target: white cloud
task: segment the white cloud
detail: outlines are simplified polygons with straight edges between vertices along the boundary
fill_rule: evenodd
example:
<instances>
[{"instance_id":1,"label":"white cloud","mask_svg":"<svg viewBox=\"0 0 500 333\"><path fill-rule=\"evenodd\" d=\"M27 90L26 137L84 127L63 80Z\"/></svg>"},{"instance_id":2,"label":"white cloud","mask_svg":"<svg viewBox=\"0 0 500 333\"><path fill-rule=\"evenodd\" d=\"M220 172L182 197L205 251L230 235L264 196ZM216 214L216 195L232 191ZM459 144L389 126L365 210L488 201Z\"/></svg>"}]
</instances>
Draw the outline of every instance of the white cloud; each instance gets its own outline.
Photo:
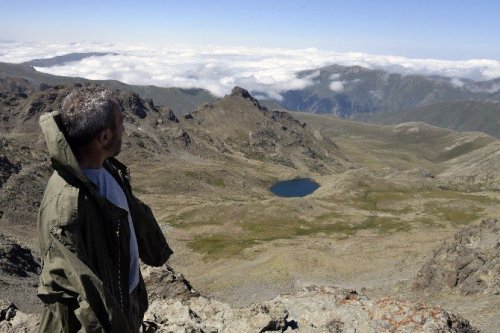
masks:
<instances>
[{"instance_id":1,"label":"white cloud","mask_svg":"<svg viewBox=\"0 0 500 333\"><path fill-rule=\"evenodd\" d=\"M219 96L229 93L235 84L255 92L281 100L281 92L292 89L301 89L312 84L320 74L318 70L305 77L297 78L296 73L302 70L315 69L332 64L337 64L347 66L358 65L370 68L376 68L404 74L416 74L441 75L455 78L455 84L462 78L477 80L484 80L500 77L500 62L495 60L482 60L452 61L428 59L414 59L358 53L342 53L312 49L280 49L237 47L197 46L175 45L166 47L84 42L74 43L10 42L0 41L0 61L17 63L38 58L46 58L74 52L114 52L120 54L87 58L80 61L47 68L38 68L41 71L57 75L79 76L91 79L115 79L131 84L151 84L165 87L204 88ZM334 91L341 91L344 86L343 82L338 80L341 76L333 74L332 83Z\"/></svg>"},{"instance_id":2,"label":"white cloud","mask_svg":"<svg viewBox=\"0 0 500 333\"><path fill-rule=\"evenodd\" d=\"M338 80L336 79L340 78L341 74L337 73L334 73L330 75L330 79L333 80Z\"/></svg>"},{"instance_id":3,"label":"white cloud","mask_svg":"<svg viewBox=\"0 0 500 333\"><path fill-rule=\"evenodd\" d=\"M473 92L479 92L493 94L500 92L500 83L494 83L489 86L485 86L481 87L477 86L473 86L467 87L467 89Z\"/></svg>"},{"instance_id":4,"label":"white cloud","mask_svg":"<svg viewBox=\"0 0 500 333\"><path fill-rule=\"evenodd\" d=\"M306 79L313 80L320 77L320 70L317 70L315 71L310 74L303 77L303 79Z\"/></svg>"},{"instance_id":5,"label":"white cloud","mask_svg":"<svg viewBox=\"0 0 500 333\"><path fill-rule=\"evenodd\" d=\"M487 92L492 94L495 93L500 92L500 83L499 83L492 85L487 91Z\"/></svg>"},{"instance_id":6,"label":"white cloud","mask_svg":"<svg viewBox=\"0 0 500 333\"><path fill-rule=\"evenodd\" d=\"M456 87L461 88L459 87L463 87L464 83L458 78L457 79L456 77L451 79L450 83Z\"/></svg>"},{"instance_id":7,"label":"white cloud","mask_svg":"<svg viewBox=\"0 0 500 333\"><path fill-rule=\"evenodd\" d=\"M329 86L330 89L335 92L342 92L344 89L344 82L342 81L332 81Z\"/></svg>"}]
</instances>

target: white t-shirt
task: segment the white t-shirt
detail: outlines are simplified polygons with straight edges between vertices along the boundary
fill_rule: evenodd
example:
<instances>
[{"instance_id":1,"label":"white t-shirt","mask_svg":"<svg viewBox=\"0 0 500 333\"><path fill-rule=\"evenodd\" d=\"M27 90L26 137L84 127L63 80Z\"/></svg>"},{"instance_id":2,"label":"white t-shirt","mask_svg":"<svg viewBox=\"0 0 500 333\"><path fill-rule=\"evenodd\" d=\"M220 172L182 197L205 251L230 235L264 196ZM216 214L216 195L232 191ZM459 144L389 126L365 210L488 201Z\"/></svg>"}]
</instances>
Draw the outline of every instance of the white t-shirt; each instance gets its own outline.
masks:
<instances>
[{"instance_id":1,"label":"white t-shirt","mask_svg":"<svg viewBox=\"0 0 500 333\"><path fill-rule=\"evenodd\" d=\"M128 285L130 294L138 284L139 280L139 257L137 241L135 231L126 197L122 189L114 178L105 168L102 167L98 169L82 169L82 172L96 185L99 190L100 194L113 204L127 211L128 213L128 219L130 231L130 269Z\"/></svg>"}]
</instances>

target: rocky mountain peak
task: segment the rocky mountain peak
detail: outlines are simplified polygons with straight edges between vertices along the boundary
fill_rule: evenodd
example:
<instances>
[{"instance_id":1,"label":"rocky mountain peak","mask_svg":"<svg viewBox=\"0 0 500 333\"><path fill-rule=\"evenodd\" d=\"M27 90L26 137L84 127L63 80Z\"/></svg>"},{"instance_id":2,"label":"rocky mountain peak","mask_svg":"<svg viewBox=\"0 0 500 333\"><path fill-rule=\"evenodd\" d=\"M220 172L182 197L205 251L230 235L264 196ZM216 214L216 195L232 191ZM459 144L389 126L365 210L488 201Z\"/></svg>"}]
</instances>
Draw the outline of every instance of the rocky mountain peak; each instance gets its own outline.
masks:
<instances>
[{"instance_id":1,"label":"rocky mountain peak","mask_svg":"<svg viewBox=\"0 0 500 333\"><path fill-rule=\"evenodd\" d=\"M249 92L249 91L241 87L237 86L235 86L232 90L230 97L240 97L246 99L250 101L257 107L261 110L267 109L266 108L261 106L257 99L254 98Z\"/></svg>"},{"instance_id":2,"label":"rocky mountain peak","mask_svg":"<svg viewBox=\"0 0 500 333\"><path fill-rule=\"evenodd\" d=\"M270 110L260 105L259 101L245 89L235 86L230 94L212 103L206 103L200 106L192 113L183 117L191 124L209 135L212 145L221 151L235 153L243 153L246 158L270 161L280 164L297 168L300 165L307 169L324 170L328 167L341 168L341 161L345 160L335 143L327 139L321 140L313 136L311 131L301 122L288 113L277 110Z\"/></svg>"},{"instance_id":3,"label":"rocky mountain peak","mask_svg":"<svg viewBox=\"0 0 500 333\"><path fill-rule=\"evenodd\" d=\"M236 86L232 89L231 96L239 96L248 99L253 99L253 98L249 92L245 89L241 87L237 86Z\"/></svg>"}]
</instances>

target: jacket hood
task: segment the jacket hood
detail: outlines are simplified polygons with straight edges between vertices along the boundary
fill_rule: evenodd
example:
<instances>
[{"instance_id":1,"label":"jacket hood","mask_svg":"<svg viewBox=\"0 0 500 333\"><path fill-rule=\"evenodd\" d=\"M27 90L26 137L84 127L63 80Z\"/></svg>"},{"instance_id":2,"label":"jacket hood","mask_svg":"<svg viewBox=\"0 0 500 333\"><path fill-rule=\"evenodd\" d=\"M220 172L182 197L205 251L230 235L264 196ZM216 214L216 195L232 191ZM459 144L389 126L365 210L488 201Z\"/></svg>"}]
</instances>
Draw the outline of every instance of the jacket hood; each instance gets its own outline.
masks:
<instances>
[{"instance_id":1,"label":"jacket hood","mask_svg":"<svg viewBox=\"0 0 500 333\"><path fill-rule=\"evenodd\" d=\"M86 184L87 179L81 170L74 154L59 125L61 120L59 112L55 111L41 116L39 122L44 135L48 150L51 160L53 169L65 175L69 175L76 178Z\"/></svg>"}]
</instances>

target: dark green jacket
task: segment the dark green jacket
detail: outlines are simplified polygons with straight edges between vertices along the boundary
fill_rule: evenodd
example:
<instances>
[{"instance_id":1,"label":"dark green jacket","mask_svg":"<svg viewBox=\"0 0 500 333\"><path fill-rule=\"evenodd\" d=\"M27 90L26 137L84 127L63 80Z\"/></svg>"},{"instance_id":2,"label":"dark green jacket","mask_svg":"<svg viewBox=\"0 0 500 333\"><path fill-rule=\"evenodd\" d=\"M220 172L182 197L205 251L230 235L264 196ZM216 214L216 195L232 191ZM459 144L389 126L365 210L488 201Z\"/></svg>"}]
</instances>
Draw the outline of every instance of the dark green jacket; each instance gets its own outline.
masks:
<instances>
[{"instance_id":1,"label":"dark green jacket","mask_svg":"<svg viewBox=\"0 0 500 333\"><path fill-rule=\"evenodd\" d=\"M48 148L54 172L49 181L40 207L38 222L40 248L43 264L38 291L38 295L45 305L42 315L40 332L135 332L139 326L148 305L147 295L142 275L134 297L129 297L128 288L129 260L129 237L130 233L126 211L114 205L101 196L96 188L82 173L72 151L59 127L59 116L57 112L41 116L40 123ZM106 161L104 166L116 179L126 194L137 238L140 258L145 264L156 266L163 265L172 253L150 209L132 194L127 168L122 164L113 158Z\"/></svg>"}]
</instances>

